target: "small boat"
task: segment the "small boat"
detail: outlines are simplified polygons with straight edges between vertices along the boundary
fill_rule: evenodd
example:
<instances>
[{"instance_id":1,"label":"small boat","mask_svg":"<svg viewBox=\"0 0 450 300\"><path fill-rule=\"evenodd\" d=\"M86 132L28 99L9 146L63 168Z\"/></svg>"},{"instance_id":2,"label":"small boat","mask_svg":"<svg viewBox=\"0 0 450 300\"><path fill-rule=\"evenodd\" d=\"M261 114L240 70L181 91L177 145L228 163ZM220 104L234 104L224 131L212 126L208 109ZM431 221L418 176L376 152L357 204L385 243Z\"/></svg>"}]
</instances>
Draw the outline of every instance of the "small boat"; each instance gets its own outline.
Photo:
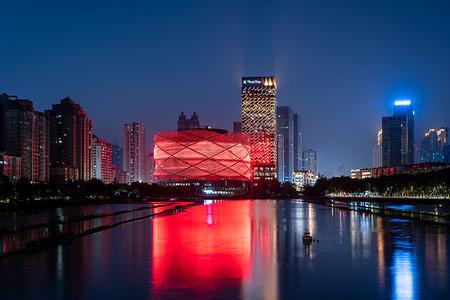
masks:
<instances>
[{"instance_id":1,"label":"small boat","mask_svg":"<svg viewBox=\"0 0 450 300\"><path fill-rule=\"evenodd\" d=\"M311 236L308 228L306 228L302 238L303 242L312 242L313 238Z\"/></svg>"}]
</instances>

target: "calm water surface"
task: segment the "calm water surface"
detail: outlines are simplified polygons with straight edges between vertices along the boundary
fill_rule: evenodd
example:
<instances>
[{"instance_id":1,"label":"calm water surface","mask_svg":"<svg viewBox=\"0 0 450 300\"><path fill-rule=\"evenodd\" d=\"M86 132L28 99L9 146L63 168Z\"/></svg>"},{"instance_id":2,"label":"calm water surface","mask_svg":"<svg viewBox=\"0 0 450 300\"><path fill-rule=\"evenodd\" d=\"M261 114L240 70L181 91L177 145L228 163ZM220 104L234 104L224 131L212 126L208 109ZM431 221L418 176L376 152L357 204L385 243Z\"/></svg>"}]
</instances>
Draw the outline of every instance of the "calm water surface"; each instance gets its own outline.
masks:
<instances>
[{"instance_id":1,"label":"calm water surface","mask_svg":"<svg viewBox=\"0 0 450 300\"><path fill-rule=\"evenodd\" d=\"M9 299L233 299L450 299L450 247L448 227L389 218L349 211L299 201L243 200L239 201L206 201L204 205L194 206L178 214L156 217L121 225L113 229L86 236L64 245L34 253L0 259L0 299ZM309 227L312 234L319 241L306 246L301 239L305 227Z\"/></svg>"}]
</instances>

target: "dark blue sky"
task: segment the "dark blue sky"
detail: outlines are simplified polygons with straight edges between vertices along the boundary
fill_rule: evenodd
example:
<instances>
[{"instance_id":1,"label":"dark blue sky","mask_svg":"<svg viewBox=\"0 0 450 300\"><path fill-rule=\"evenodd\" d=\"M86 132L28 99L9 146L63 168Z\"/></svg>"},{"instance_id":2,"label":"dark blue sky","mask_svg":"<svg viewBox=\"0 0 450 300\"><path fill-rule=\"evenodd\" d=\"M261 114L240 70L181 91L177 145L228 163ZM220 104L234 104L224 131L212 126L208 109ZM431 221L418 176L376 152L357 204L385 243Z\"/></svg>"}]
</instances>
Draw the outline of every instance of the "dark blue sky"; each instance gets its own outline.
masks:
<instances>
[{"instance_id":1,"label":"dark blue sky","mask_svg":"<svg viewBox=\"0 0 450 300\"><path fill-rule=\"evenodd\" d=\"M381 125L381 117L392 113L392 104L395 99L411 98L416 110L416 139L420 142L426 129L450 125L450 2L445 0L427 1L337 1L333 0L295 1L91 1L5 1L0 4L0 92L34 100L35 109L43 111L67 95L82 106L94 123L94 133L103 139L122 142L122 125L135 121L146 125L148 149L152 145L153 133L176 129L177 118L181 110L190 115L195 110L199 115L201 124L231 130L233 121L240 121L240 76L275 75L278 83L278 105L289 105L302 116L305 149L311 148L319 152L319 170L336 172L337 163L346 163L349 168L371 167L372 143Z\"/></svg>"}]
</instances>

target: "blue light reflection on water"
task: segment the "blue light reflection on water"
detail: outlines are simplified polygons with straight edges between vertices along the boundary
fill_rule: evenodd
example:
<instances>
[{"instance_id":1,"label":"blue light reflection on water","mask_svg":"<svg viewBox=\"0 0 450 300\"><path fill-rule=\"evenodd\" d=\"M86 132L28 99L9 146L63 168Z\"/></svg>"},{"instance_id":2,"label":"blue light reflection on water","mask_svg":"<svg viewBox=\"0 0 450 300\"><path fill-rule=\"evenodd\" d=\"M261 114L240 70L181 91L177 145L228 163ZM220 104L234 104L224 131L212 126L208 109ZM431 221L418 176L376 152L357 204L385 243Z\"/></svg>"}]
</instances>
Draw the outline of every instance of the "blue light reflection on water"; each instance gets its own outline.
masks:
<instances>
[{"instance_id":1,"label":"blue light reflection on water","mask_svg":"<svg viewBox=\"0 0 450 300\"><path fill-rule=\"evenodd\" d=\"M406 299L411 300L416 298L415 296L417 291L416 282L418 274L416 268L417 264L414 251L414 245L411 240L411 236L407 236L400 230L394 230L401 233L395 237L393 244L394 247L392 273L393 279L393 289L392 298L401 300Z\"/></svg>"}]
</instances>

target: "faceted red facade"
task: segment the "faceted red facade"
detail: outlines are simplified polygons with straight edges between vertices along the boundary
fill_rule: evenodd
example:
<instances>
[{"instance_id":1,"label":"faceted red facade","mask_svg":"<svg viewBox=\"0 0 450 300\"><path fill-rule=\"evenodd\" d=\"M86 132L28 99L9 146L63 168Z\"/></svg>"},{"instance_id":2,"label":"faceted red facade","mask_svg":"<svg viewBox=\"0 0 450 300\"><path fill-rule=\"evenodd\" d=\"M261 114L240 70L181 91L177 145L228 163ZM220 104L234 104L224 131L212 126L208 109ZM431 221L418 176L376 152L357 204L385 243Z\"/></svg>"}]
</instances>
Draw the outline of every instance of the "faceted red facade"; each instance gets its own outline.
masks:
<instances>
[{"instance_id":1,"label":"faceted red facade","mask_svg":"<svg viewBox=\"0 0 450 300\"><path fill-rule=\"evenodd\" d=\"M161 180L168 181L207 180L219 180L226 179L242 181L247 181L251 180L251 165L249 152L250 146L249 136L244 133L227 133L210 130L199 130L172 131L160 132L154 136L154 152L155 168L154 175L155 181Z\"/></svg>"}]
</instances>

